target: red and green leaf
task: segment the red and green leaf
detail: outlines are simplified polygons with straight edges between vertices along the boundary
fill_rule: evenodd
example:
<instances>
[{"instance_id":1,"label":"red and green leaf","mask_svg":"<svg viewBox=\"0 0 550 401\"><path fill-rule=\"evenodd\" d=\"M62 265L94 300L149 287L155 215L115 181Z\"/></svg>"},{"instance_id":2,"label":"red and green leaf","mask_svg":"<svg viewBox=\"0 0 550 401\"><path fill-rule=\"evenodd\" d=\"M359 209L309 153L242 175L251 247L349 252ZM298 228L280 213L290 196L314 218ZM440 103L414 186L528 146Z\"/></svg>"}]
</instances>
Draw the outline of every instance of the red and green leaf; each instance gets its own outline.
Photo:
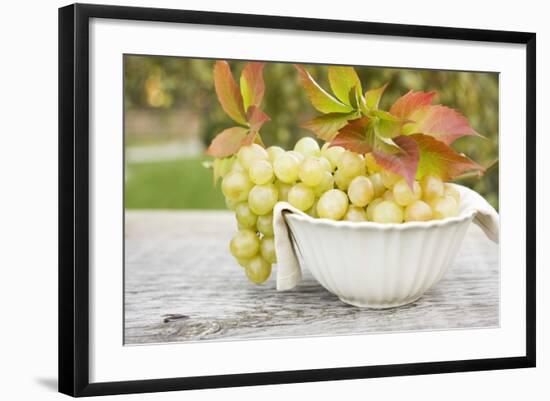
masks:
<instances>
[{"instance_id":1,"label":"red and green leaf","mask_svg":"<svg viewBox=\"0 0 550 401\"><path fill-rule=\"evenodd\" d=\"M356 113L329 113L317 117L301 125L304 128L314 132L319 138L330 142L335 136L341 128L348 124L348 121L356 117Z\"/></svg>"},{"instance_id":2,"label":"red and green leaf","mask_svg":"<svg viewBox=\"0 0 550 401\"><path fill-rule=\"evenodd\" d=\"M429 92L415 92L411 91L399 98L391 107L389 111L393 115L402 119L409 119L412 113L422 107L430 105L437 93L435 91Z\"/></svg>"},{"instance_id":3,"label":"red and green leaf","mask_svg":"<svg viewBox=\"0 0 550 401\"><path fill-rule=\"evenodd\" d=\"M391 138L387 138L373 134L374 142L373 150L390 154L393 154L401 150L395 141Z\"/></svg>"},{"instance_id":4,"label":"red and green leaf","mask_svg":"<svg viewBox=\"0 0 550 401\"><path fill-rule=\"evenodd\" d=\"M470 135L479 135L470 125L467 119L461 114L455 110L441 105L435 105L431 106L424 106L415 110L409 117L414 122L406 125L403 131L407 134L421 133L433 136L446 144L450 144L460 137Z\"/></svg>"},{"instance_id":5,"label":"red and green leaf","mask_svg":"<svg viewBox=\"0 0 550 401\"><path fill-rule=\"evenodd\" d=\"M415 140L407 136L399 136L392 139L400 149L400 150L394 153L388 153L377 151L372 153L376 161L376 163L385 169L390 171L403 177L412 189L419 163L420 157L420 150L418 145Z\"/></svg>"},{"instance_id":6,"label":"red and green leaf","mask_svg":"<svg viewBox=\"0 0 550 401\"><path fill-rule=\"evenodd\" d=\"M236 122L242 124L246 124L246 119L242 96L238 86L233 77L229 65L226 61L216 61L214 68L214 83L217 96L220 103L225 112Z\"/></svg>"},{"instance_id":7,"label":"red and green leaf","mask_svg":"<svg viewBox=\"0 0 550 401\"><path fill-rule=\"evenodd\" d=\"M407 121L393 115L385 111L377 110L372 112L373 115L377 117L377 123L375 126L375 130L376 134L380 137L387 138L393 138L397 136L401 135L403 126Z\"/></svg>"},{"instance_id":8,"label":"red and green leaf","mask_svg":"<svg viewBox=\"0 0 550 401\"><path fill-rule=\"evenodd\" d=\"M249 133L249 129L242 127L233 127L225 130L218 134L212 141L205 154L219 158L227 157L235 153L245 144L250 144Z\"/></svg>"},{"instance_id":9,"label":"red and green leaf","mask_svg":"<svg viewBox=\"0 0 550 401\"><path fill-rule=\"evenodd\" d=\"M379 88L373 89L366 91L364 96L366 109L368 110L378 110L380 100L388 84L386 83L385 85Z\"/></svg>"},{"instance_id":10,"label":"red and green leaf","mask_svg":"<svg viewBox=\"0 0 550 401\"><path fill-rule=\"evenodd\" d=\"M372 151L374 138L369 131L369 125L370 119L367 117L363 117L349 122L347 125L340 129L338 133L330 143L330 146L340 146L346 149L360 154L364 154Z\"/></svg>"},{"instance_id":11,"label":"red and green leaf","mask_svg":"<svg viewBox=\"0 0 550 401\"><path fill-rule=\"evenodd\" d=\"M319 111L323 113L348 113L353 111L353 108L349 105L343 103L328 93L322 88L319 85L303 67L299 65L295 65L301 79L302 84L312 105Z\"/></svg>"},{"instance_id":12,"label":"red and green leaf","mask_svg":"<svg viewBox=\"0 0 550 401\"><path fill-rule=\"evenodd\" d=\"M228 63L224 61L216 61L214 68L214 79L215 89L222 108L235 121L248 127L234 127L224 130L214 138L205 153L218 158L224 158L234 154L243 146L255 143L263 144L258 134L263 124L270 119L259 107L264 95L265 87L263 76L264 63L247 63L242 72L240 82L240 90L233 77Z\"/></svg>"},{"instance_id":13,"label":"red and green leaf","mask_svg":"<svg viewBox=\"0 0 550 401\"><path fill-rule=\"evenodd\" d=\"M361 83L357 74L353 67L337 66L330 66L328 69L328 77L331 89L338 99L342 102L350 106L354 100L355 94L352 90L356 90L360 93L362 92L361 87Z\"/></svg>"},{"instance_id":14,"label":"red and green leaf","mask_svg":"<svg viewBox=\"0 0 550 401\"><path fill-rule=\"evenodd\" d=\"M265 92L265 85L263 75L264 63L255 62L251 62L246 64L241 74L240 81L240 87L245 112L246 110L247 112L250 106L260 106Z\"/></svg>"},{"instance_id":15,"label":"red and green leaf","mask_svg":"<svg viewBox=\"0 0 550 401\"><path fill-rule=\"evenodd\" d=\"M247 114L247 119L251 132L257 132L260 130L264 123L270 120L269 116L262 111L259 107L255 105L251 105L248 109Z\"/></svg>"},{"instance_id":16,"label":"red and green leaf","mask_svg":"<svg viewBox=\"0 0 550 401\"><path fill-rule=\"evenodd\" d=\"M458 153L445 143L429 135L421 134L414 134L406 137L415 142L420 150L420 159L416 176L419 179L426 175L435 175L439 177L443 180L451 180L466 171L475 171L484 172L483 167L465 156Z\"/></svg>"}]
</instances>

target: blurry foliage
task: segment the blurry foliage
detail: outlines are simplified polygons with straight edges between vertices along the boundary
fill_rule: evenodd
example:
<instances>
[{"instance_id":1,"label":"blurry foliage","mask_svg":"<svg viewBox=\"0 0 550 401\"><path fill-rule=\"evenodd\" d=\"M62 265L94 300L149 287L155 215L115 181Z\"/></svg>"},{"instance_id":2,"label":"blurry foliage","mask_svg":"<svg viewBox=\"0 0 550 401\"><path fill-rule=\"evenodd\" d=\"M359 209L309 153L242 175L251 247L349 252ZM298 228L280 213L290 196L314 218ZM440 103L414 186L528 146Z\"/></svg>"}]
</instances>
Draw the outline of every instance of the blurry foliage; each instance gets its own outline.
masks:
<instances>
[{"instance_id":1,"label":"blurry foliage","mask_svg":"<svg viewBox=\"0 0 550 401\"><path fill-rule=\"evenodd\" d=\"M389 83L381 102L381 108L387 110L396 99L410 90L437 91L436 102L456 109L468 118L473 128L486 138L462 137L452 145L456 150L465 154L483 166L491 166L498 157L498 109L499 85L497 73L485 73L366 67L355 67L365 90L380 87L385 83ZM151 56L125 56L125 105L126 109L139 108L186 110L197 116L202 138L206 147L216 134L234 124L223 111L216 98L212 74L214 60ZM300 83L295 69L291 64L279 63L268 63L263 71L266 87L263 109L272 118L260 131L266 146L275 144L290 149L299 137L313 134L298 126L318 114L311 106ZM470 178L460 181L480 193L498 209L498 165L481 178ZM320 65L306 65L307 70L323 87L328 88L327 67ZM234 76L239 76L245 62L230 61Z\"/></svg>"}]
</instances>

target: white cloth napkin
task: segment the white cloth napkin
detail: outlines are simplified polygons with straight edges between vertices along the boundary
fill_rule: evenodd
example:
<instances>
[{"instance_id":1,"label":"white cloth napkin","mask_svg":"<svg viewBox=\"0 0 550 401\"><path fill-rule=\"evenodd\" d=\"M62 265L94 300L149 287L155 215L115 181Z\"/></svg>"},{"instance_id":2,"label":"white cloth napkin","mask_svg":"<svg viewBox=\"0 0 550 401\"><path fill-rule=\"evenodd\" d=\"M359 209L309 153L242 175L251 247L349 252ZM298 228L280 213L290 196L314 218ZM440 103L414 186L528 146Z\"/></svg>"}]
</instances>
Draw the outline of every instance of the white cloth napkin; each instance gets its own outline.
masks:
<instances>
[{"instance_id":1,"label":"white cloth napkin","mask_svg":"<svg viewBox=\"0 0 550 401\"><path fill-rule=\"evenodd\" d=\"M289 229L284 218L284 213L297 213L303 215L307 215L286 202L278 202L275 207L273 220L274 228L274 240L277 257L277 290L288 290L294 288L301 279L302 275L301 269L293 247ZM474 191L466 187L452 183L459 191L461 196L460 213L461 215L474 209L475 213L473 222L479 226L490 240L496 243L499 241L499 216L495 209L482 197Z\"/></svg>"}]
</instances>

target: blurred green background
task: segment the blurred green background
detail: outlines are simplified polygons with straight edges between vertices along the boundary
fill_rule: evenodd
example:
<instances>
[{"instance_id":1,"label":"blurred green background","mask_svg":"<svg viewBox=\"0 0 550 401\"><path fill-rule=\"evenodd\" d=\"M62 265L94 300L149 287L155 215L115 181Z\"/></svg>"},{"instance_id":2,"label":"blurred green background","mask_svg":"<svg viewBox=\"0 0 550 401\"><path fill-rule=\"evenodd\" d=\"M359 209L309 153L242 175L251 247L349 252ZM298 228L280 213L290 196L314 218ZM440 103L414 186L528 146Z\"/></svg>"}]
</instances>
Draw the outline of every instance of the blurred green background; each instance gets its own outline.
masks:
<instances>
[{"instance_id":1,"label":"blurred green background","mask_svg":"<svg viewBox=\"0 0 550 401\"><path fill-rule=\"evenodd\" d=\"M214 60L190 59L175 57L143 56L126 55L124 59L125 133L126 180L125 191L125 208L156 209L224 209L225 205L220 189L213 187L211 171L203 167L202 162L211 158L203 156L204 150L216 134L235 124L223 111L216 97L212 75ZM486 138L464 137L454 142L453 147L489 169L483 177L464 178L459 183L467 185L480 193L498 209L498 151L498 74L368 67L355 67L365 89L376 88L389 83L381 102L381 108L387 110L396 99L410 90L437 91L436 102L456 109L466 116L473 127ZM268 63L264 70L266 90L262 109L272 118L262 129L262 138L267 146L276 144L289 150L301 136L314 136L310 131L299 128L300 124L319 114L310 104L300 83L295 69L291 64ZM307 70L324 88L329 89L326 65L307 65ZM230 65L237 82L245 62L234 61Z\"/></svg>"}]
</instances>

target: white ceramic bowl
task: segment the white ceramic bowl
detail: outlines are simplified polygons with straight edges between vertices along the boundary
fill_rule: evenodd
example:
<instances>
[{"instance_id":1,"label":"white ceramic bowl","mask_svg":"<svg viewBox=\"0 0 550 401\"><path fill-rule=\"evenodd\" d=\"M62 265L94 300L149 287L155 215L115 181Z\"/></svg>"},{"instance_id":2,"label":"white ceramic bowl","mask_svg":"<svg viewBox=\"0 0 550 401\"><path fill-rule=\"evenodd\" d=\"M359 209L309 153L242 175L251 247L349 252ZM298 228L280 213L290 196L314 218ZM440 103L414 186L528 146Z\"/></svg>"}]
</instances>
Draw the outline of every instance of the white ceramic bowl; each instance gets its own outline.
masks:
<instances>
[{"instance_id":1,"label":"white ceramic bowl","mask_svg":"<svg viewBox=\"0 0 550 401\"><path fill-rule=\"evenodd\" d=\"M413 222L402 224L381 224L370 222L351 222L312 218L304 213L286 213L284 217L288 225L293 246L301 268L308 268L318 282L329 291L336 295L345 303L360 307L385 308L401 306L415 301L439 281L458 251L470 223L477 212L469 200L469 196L463 196L458 217L426 222Z\"/></svg>"}]
</instances>

